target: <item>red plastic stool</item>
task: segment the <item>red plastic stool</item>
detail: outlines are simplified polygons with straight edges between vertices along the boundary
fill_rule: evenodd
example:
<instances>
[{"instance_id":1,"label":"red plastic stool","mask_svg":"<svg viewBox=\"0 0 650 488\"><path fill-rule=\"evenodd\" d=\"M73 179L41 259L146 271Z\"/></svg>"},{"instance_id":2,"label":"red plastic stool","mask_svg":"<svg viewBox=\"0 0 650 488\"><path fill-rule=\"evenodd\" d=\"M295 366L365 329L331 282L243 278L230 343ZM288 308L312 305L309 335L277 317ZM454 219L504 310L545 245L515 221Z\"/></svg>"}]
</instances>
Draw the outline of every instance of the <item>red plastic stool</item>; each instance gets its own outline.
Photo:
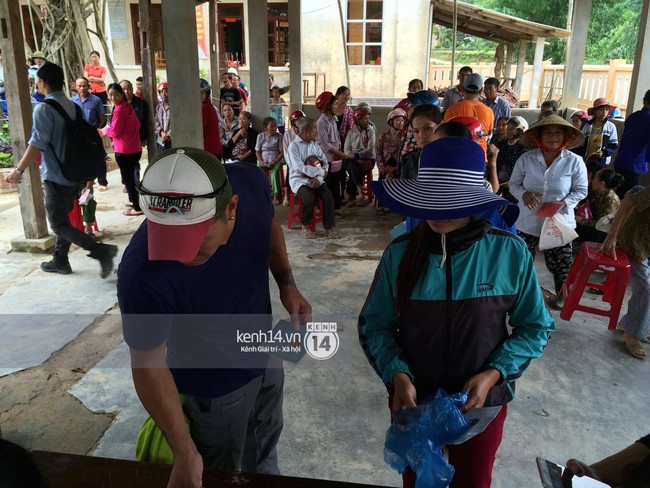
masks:
<instances>
[{"instance_id":1,"label":"red plastic stool","mask_svg":"<svg viewBox=\"0 0 650 488\"><path fill-rule=\"evenodd\" d=\"M362 188L362 194L368 198L368 203L372 203L374 199L374 194L372 190L371 183L373 180L373 175L371 170L365 177L364 180L364 184Z\"/></svg>"},{"instance_id":2,"label":"red plastic stool","mask_svg":"<svg viewBox=\"0 0 650 488\"><path fill-rule=\"evenodd\" d=\"M288 212L288 219L287 228L292 230L292 225L295 223L301 224L300 216L303 203L301 198L297 197L298 201L298 207L296 212L295 205L294 206L296 197L294 193L290 192ZM313 232L316 232L316 223L323 223L323 203L321 199L318 199L318 207L314 209L313 219L309 229Z\"/></svg>"},{"instance_id":3,"label":"red plastic stool","mask_svg":"<svg viewBox=\"0 0 650 488\"><path fill-rule=\"evenodd\" d=\"M630 272L630 265L626 253L620 249L616 250L617 260L601 253L602 244L590 242L584 242L578 255L572 266L563 286L562 291L564 298L564 306L559 316L564 320L570 320L574 311L582 311L610 318L608 328L615 331L618 320ZM585 287L597 289L603 291L602 301L610 304L610 310L606 310L580 305L580 301ZM589 282L590 275L595 270L606 271L607 277L604 284Z\"/></svg>"}]
</instances>

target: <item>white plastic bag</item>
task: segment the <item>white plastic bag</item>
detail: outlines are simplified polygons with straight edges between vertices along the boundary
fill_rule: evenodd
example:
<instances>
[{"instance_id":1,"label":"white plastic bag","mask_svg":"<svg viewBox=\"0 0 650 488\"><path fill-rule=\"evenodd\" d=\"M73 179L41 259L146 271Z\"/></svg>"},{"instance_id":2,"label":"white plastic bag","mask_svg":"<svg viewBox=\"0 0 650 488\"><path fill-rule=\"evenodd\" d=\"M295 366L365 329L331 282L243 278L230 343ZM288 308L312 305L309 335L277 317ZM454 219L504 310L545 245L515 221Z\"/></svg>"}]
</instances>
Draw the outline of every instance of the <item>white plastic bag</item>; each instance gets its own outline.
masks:
<instances>
[{"instance_id":1,"label":"white plastic bag","mask_svg":"<svg viewBox=\"0 0 650 488\"><path fill-rule=\"evenodd\" d=\"M596 222L595 227L598 230L602 232L608 233L615 215L615 212L614 212L602 217Z\"/></svg>"},{"instance_id":2,"label":"white plastic bag","mask_svg":"<svg viewBox=\"0 0 650 488\"><path fill-rule=\"evenodd\" d=\"M539 250L545 250L560 247L574 240L579 235L567 223L565 219L562 215L557 214L552 217L547 217L544 222L541 231L539 243Z\"/></svg>"}]
</instances>

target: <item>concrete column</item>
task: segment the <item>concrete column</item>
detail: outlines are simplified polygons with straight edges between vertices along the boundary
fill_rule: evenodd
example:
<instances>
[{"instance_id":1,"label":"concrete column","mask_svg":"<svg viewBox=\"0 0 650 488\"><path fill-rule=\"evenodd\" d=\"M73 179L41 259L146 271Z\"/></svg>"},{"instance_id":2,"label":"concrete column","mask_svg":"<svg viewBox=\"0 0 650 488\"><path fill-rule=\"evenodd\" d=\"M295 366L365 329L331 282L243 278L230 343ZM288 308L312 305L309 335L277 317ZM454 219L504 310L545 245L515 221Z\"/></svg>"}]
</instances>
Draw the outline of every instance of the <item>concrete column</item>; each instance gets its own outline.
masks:
<instances>
[{"instance_id":1,"label":"concrete column","mask_svg":"<svg viewBox=\"0 0 650 488\"><path fill-rule=\"evenodd\" d=\"M634 111L639 110L643 105L643 98L645 93L650 87L648 80L650 80L650 0L644 0L640 20L637 44L632 77L626 109L626 114L630 114Z\"/></svg>"},{"instance_id":2,"label":"concrete column","mask_svg":"<svg viewBox=\"0 0 650 488\"><path fill-rule=\"evenodd\" d=\"M221 84L221 73L219 73L219 55L220 53L218 41L217 20L217 0L209 0L208 5L208 21L209 41L210 45L209 49L211 85L212 85L212 98L214 99L219 97L219 88Z\"/></svg>"},{"instance_id":3,"label":"concrete column","mask_svg":"<svg viewBox=\"0 0 650 488\"><path fill-rule=\"evenodd\" d=\"M301 0L288 0L289 41L290 79L290 102L289 113L297 110L301 110L303 102L303 82L302 51L301 21L302 15Z\"/></svg>"},{"instance_id":4,"label":"concrete column","mask_svg":"<svg viewBox=\"0 0 650 488\"><path fill-rule=\"evenodd\" d=\"M509 79L511 83L512 71L512 67L514 56L514 45L511 41L507 43L506 59L504 78ZM509 86L512 87L512 84Z\"/></svg>"},{"instance_id":5,"label":"concrete column","mask_svg":"<svg viewBox=\"0 0 650 488\"><path fill-rule=\"evenodd\" d=\"M154 56L154 51L151 45L152 34L151 31L151 0L139 0L140 37L142 70L143 74L144 92L146 102L149 113L149 122L147 144L147 152L149 160L153 159L157 152L154 116L157 99L156 70Z\"/></svg>"},{"instance_id":6,"label":"concrete column","mask_svg":"<svg viewBox=\"0 0 650 488\"><path fill-rule=\"evenodd\" d=\"M519 43L519 52L518 61L514 86L514 90L520 97L523 86L523 81L524 69L526 58L527 40L523 39Z\"/></svg>"},{"instance_id":7,"label":"concrete column","mask_svg":"<svg viewBox=\"0 0 650 488\"><path fill-rule=\"evenodd\" d=\"M169 87L169 95L172 143L174 147L185 146L203 148L203 137L200 101L198 56L195 2L175 2L167 1L162 3L162 10L167 79Z\"/></svg>"},{"instance_id":8,"label":"concrete column","mask_svg":"<svg viewBox=\"0 0 650 488\"><path fill-rule=\"evenodd\" d=\"M544 49L545 38L543 37L536 38L536 43L531 84L531 88L529 100L529 108L537 108L539 96L539 91L542 73L542 68Z\"/></svg>"},{"instance_id":9,"label":"concrete column","mask_svg":"<svg viewBox=\"0 0 650 488\"><path fill-rule=\"evenodd\" d=\"M0 46L4 60L4 77L11 135L15 166L25 152L32 127L32 106L24 68L26 62L19 0L7 0L0 3ZM41 185L38 165L33 162L23 175L19 193L19 200L25 238L19 237L11 241L12 250L27 251L47 251L54 243L54 238L49 238L46 220L43 193Z\"/></svg>"},{"instance_id":10,"label":"concrete column","mask_svg":"<svg viewBox=\"0 0 650 488\"><path fill-rule=\"evenodd\" d=\"M591 16L592 6L592 0L575 0L574 9L574 20L571 37L569 44L564 73L564 79L562 95L562 107L577 107L578 105L583 65L584 62L588 30Z\"/></svg>"},{"instance_id":11,"label":"concrete column","mask_svg":"<svg viewBox=\"0 0 650 488\"><path fill-rule=\"evenodd\" d=\"M248 17L247 21L249 37L249 53L251 104L251 112L253 116L253 125L256 130L262 130L261 120L269 114L269 93L268 44L268 9L266 0L247 0L248 10Z\"/></svg>"}]
</instances>

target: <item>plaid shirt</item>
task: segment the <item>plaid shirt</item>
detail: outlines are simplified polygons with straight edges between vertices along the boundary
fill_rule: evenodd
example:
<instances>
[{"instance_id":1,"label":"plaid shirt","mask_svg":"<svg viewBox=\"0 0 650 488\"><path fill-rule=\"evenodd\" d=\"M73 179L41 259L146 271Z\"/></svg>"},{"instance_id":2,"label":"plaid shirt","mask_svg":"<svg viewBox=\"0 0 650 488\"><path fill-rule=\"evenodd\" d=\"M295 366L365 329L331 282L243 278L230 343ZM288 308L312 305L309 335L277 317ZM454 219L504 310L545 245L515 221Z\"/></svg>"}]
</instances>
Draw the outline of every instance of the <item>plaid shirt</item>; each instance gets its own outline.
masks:
<instances>
[{"instance_id":1,"label":"plaid shirt","mask_svg":"<svg viewBox=\"0 0 650 488\"><path fill-rule=\"evenodd\" d=\"M396 163L400 158L401 136L399 132L394 138L391 134L391 130L389 129L381 134L376 143L376 160L378 169L380 173L382 172L385 164L392 156Z\"/></svg>"},{"instance_id":2,"label":"plaid shirt","mask_svg":"<svg viewBox=\"0 0 650 488\"><path fill-rule=\"evenodd\" d=\"M170 113L169 106L165 107L163 102L161 102L156 106L155 117L155 122L156 135L157 137L161 131L168 133L170 129Z\"/></svg>"}]
</instances>

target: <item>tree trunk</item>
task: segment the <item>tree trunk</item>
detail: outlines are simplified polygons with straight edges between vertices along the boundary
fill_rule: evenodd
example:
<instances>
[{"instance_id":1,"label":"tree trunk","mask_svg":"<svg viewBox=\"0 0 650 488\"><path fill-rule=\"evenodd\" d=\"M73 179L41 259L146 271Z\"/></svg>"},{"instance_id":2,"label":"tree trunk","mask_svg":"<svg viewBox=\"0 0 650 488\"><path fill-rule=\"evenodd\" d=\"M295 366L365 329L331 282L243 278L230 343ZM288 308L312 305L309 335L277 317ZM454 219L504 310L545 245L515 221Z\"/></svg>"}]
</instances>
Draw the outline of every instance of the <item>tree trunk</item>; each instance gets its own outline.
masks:
<instances>
[{"instance_id":1,"label":"tree trunk","mask_svg":"<svg viewBox=\"0 0 650 488\"><path fill-rule=\"evenodd\" d=\"M113 63L105 40L103 22L104 2L100 0L88 0L84 2L77 0L44 0L41 6L37 5L35 0L29 0L29 5L41 21L43 28L43 38L40 44L43 48L48 59L58 64L63 68L66 86L69 90L73 82L83 74L83 69L92 48L90 33L94 34L99 40L105 53L105 62L112 78L117 79ZM96 31L88 28L88 23L94 16Z\"/></svg>"}]
</instances>

